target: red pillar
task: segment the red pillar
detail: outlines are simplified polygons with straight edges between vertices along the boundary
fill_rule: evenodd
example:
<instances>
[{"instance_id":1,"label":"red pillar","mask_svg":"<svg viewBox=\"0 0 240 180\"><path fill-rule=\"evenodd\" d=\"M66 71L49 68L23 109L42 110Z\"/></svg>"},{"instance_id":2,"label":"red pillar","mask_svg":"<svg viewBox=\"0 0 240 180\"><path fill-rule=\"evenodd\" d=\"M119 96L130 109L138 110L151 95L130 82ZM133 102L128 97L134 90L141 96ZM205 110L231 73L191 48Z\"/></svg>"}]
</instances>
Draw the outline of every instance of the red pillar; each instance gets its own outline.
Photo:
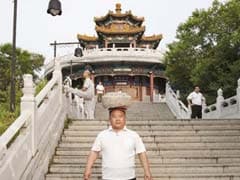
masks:
<instances>
[{"instance_id":1,"label":"red pillar","mask_svg":"<svg viewBox=\"0 0 240 180\"><path fill-rule=\"evenodd\" d=\"M150 72L150 101L153 102L153 97L154 83L154 76L153 72Z\"/></svg>"}]
</instances>

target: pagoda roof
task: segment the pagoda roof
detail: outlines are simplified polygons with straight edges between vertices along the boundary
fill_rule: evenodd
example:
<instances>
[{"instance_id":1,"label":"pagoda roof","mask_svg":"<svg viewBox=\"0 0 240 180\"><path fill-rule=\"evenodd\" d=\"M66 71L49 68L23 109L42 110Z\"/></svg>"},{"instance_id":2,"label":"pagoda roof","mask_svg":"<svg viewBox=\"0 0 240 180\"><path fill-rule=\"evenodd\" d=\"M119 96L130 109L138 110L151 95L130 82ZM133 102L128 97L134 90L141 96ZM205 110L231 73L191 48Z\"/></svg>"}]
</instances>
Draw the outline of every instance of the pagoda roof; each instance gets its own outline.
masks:
<instances>
[{"instance_id":1,"label":"pagoda roof","mask_svg":"<svg viewBox=\"0 0 240 180\"><path fill-rule=\"evenodd\" d=\"M160 35L145 36L142 36L141 40L144 41L158 41L162 40L163 37L162 34L158 34Z\"/></svg>"},{"instance_id":2,"label":"pagoda roof","mask_svg":"<svg viewBox=\"0 0 240 180\"><path fill-rule=\"evenodd\" d=\"M133 15L131 11L127 11L124 13L122 13L121 8L121 4L117 3L119 4L116 4L116 12L113 11L109 11L105 16L98 17L94 17L94 20L97 25L98 25L102 24L100 23L106 21L111 17L116 19L123 18L127 18L127 17L131 19L137 23L137 24L141 25L144 21L144 17L138 17Z\"/></svg>"},{"instance_id":3,"label":"pagoda roof","mask_svg":"<svg viewBox=\"0 0 240 180\"><path fill-rule=\"evenodd\" d=\"M79 40L88 41L86 42L97 41L98 39L98 37L94 36L90 36L86 35L78 34L77 37Z\"/></svg>"},{"instance_id":4,"label":"pagoda roof","mask_svg":"<svg viewBox=\"0 0 240 180\"><path fill-rule=\"evenodd\" d=\"M98 33L101 32L99 33L110 34L130 34L143 33L145 30L145 26L137 27L139 26L132 26L128 24L124 24L120 25L116 24L112 24L109 26L100 26L96 25L95 29Z\"/></svg>"}]
</instances>

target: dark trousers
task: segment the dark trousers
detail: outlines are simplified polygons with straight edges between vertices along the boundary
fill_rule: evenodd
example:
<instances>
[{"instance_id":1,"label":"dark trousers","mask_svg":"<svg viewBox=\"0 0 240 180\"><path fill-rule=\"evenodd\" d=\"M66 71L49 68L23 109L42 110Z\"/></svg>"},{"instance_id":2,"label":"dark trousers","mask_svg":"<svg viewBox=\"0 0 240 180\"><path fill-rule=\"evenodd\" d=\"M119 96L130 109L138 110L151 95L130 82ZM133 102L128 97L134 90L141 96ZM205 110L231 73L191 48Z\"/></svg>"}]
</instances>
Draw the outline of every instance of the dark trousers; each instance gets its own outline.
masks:
<instances>
[{"instance_id":1,"label":"dark trousers","mask_svg":"<svg viewBox=\"0 0 240 180\"><path fill-rule=\"evenodd\" d=\"M102 102L102 98L103 94L100 94L99 92L98 97L97 99L100 104Z\"/></svg>"},{"instance_id":2,"label":"dark trousers","mask_svg":"<svg viewBox=\"0 0 240 180\"><path fill-rule=\"evenodd\" d=\"M191 117L193 119L197 118L200 119L202 118L202 106L198 105L192 105L191 110L192 108L192 112Z\"/></svg>"}]
</instances>

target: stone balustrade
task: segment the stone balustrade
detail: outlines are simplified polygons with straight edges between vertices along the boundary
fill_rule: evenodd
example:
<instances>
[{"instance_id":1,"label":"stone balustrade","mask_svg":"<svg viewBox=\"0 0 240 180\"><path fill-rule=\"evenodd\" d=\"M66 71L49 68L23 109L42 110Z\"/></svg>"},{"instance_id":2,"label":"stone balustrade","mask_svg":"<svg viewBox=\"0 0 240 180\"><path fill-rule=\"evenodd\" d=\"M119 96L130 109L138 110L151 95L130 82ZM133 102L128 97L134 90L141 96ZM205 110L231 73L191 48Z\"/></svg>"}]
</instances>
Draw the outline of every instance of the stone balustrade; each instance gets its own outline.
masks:
<instances>
[{"instance_id":1,"label":"stone balustrade","mask_svg":"<svg viewBox=\"0 0 240 180\"><path fill-rule=\"evenodd\" d=\"M187 108L183 102L179 100L179 91L177 91L177 93L174 92L169 84L170 83L166 83L166 91L165 100L167 104L171 111L177 119L190 119L191 112L189 108Z\"/></svg>"},{"instance_id":2,"label":"stone balustrade","mask_svg":"<svg viewBox=\"0 0 240 180\"><path fill-rule=\"evenodd\" d=\"M217 93L216 103L208 106L203 109L203 118L206 119L217 119L236 118L240 118L240 78L238 81L238 86L236 91L236 95L232 97L225 99L223 95L223 90L221 89L218 90Z\"/></svg>"},{"instance_id":3,"label":"stone balustrade","mask_svg":"<svg viewBox=\"0 0 240 180\"><path fill-rule=\"evenodd\" d=\"M78 64L87 63L92 62L90 63L99 62L106 62L110 61L112 62L116 61L117 62L127 60L125 61L140 62L162 63L163 63L163 57L162 53L158 50L151 49L145 48L133 48L129 47L131 48L100 48L84 50L83 52L83 56L81 57L76 57L72 54L70 54L56 58L61 62L61 67L67 67L71 65L71 62L74 62L74 64ZM54 61L49 62L45 67L46 71L45 70L45 74L49 74L53 69L54 65Z\"/></svg>"},{"instance_id":4,"label":"stone balustrade","mask_svg":"<svg viewBox=\"0 0 240 180\"><path fill-rule=\"evenodd\" d=\"M48 165L64 127L64 122L66 119L68 114L72 113L71 102L72 104L71 96L66 97L63 91L62 82L62 75L59 61L56 61L55 68L52 78L36 97L35 95L34 97L35 91L32 75L24 75L24 81L23 96L21 99L21 114L9 128L4 133L0 138L0 179L5 180L16 180L18 179L27 180L31 179L44 180L44 176L48 169Z\"/></svg>"}]
</instances>

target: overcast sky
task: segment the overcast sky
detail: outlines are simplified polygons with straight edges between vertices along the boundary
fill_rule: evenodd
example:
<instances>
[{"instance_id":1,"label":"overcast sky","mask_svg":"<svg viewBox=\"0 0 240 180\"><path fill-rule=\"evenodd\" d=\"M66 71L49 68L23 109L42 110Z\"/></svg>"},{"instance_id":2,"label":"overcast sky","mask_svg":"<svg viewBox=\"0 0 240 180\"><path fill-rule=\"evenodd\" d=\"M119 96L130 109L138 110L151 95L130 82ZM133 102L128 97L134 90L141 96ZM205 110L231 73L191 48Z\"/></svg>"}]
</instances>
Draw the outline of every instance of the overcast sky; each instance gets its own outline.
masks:
<instances>
[{"instance_id":1,"label":"overcast sky","mask_svg":"<svg viewBox=\"0 0 240 180\"><path fill-rule=\"evenodd\" d=\"M63 12L62 16L54 17L50 16L46 12L49 0L18 0L18 15L17 38L17 46L31 51L43 54L48 60L52 58L53 52L53 48L48 45L55 40L62 42L77 41L76 37L77 33L93 35L95 34L94 29L95 25L93 21L93 16L103 16L110 10L115 10L115 4L118 2L122 4L122 11L131 10L134 15L145 17L146 35L149 35L162 33L164 38L160 44L159 49L163 50L166 49L166 45L174 40L177 27L180 23L186 20L196 8L208 8L214 0L60 0L62 3ZM0 44L12 41L12 27L13 5L13 0L0 0ZM60 55L73 52L74 46L65 48L58 48L58 55Z\"/></svg>"}]
</instances>

